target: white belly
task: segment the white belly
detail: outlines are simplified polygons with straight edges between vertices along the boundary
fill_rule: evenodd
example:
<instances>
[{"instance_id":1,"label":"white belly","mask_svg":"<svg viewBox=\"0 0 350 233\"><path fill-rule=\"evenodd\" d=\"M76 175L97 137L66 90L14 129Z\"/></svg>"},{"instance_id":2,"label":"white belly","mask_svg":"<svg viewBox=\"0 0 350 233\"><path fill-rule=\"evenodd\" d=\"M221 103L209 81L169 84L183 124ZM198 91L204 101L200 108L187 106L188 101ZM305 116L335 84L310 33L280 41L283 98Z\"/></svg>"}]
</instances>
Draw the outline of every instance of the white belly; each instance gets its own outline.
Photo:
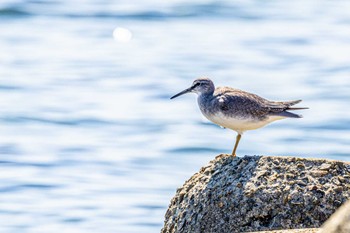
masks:
<instances>
[{"instance_id":1,"label":"white belly","mask_svg":"<svg viewBox=\"0 0 350 233\"><path fill-rule=\"evenodd\" d=\"M248 119L240 118L234 118L228 117L222 114L223 113L217 113L219 114L211 115L209 116L205 115L207 119L220 126L231 129L238 132L238 133L242 134L244 131L257 129L263 127L268 124L272 122L278 120L283 119L286 117L276 116L271 116L263 120Z\"/></svg>"}]
</instances>

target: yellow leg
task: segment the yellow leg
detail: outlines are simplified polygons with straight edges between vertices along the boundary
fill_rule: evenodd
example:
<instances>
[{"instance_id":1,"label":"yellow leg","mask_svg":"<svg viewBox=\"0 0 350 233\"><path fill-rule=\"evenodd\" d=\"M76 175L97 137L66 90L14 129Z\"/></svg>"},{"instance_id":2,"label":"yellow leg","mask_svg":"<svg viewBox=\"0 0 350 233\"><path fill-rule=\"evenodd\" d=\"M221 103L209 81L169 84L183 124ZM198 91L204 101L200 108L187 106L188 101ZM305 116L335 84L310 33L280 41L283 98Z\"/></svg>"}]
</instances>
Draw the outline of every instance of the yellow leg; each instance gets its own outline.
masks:
<instances>
[{"instance_id":1,"label":"yellow leg","mask_svg":"<svg viewBox=\"0 0 350 233\"><path fill-rule=\"evenodd\" d=\"M232 152L232 156L236 157L236 152L239 142L241 138L241 134L237 134L236 141L234 148Z\"/></svg>"}]
</instances>

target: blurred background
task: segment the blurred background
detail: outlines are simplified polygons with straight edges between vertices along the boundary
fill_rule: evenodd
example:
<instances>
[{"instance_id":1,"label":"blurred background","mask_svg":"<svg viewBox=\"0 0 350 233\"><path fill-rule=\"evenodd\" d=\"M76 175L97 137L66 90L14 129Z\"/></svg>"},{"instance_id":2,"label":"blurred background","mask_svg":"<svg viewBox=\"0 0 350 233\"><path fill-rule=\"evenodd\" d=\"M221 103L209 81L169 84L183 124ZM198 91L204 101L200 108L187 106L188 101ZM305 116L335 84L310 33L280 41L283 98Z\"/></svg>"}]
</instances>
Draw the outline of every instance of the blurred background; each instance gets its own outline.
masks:
<instances>
[{"instance_id":1,"label":"blurred background","mask_svg":"<svg viewBox=\"0 0 350 233\"><path fill-rule=\"evenodd\" d=\"M307 106L311 109L302 112L304 119L292 119L276 122L262 129L245 133L238 149L238 155L286 155L323 158L350 161L350 113L349 109L350 89L350 1L288 1L140 0L136 1L80 0L1 0L0 6L0 232L119 232L124 233L157 232L161 229L167 207L177 188L218 154L231 152L236 135L233 131L221 129L205 120L199 111L194 95L187 95L170 101L169 97L190 86L195 77L208 76L218 85L226 85L246 90L274 100L304 99L300 106Z\"/></svg>"}]
</instances>

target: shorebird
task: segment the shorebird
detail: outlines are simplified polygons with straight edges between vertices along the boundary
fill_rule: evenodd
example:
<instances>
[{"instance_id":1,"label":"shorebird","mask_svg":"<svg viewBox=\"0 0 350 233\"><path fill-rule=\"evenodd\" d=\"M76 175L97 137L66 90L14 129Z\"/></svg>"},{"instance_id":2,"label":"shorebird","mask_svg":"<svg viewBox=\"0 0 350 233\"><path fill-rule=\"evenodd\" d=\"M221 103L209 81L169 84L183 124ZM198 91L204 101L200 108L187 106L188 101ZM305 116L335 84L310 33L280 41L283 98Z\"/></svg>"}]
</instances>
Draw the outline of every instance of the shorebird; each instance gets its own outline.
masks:
<instances>
[{"instance_id":1,"label":"shorebird","mask_svg":"<svg viewBox=\"0 0 350 233\"><path fill-rule=\"evenodd\" d=\"M170 100L187 93L196 93L198 96L197 101L202 114L209 120L222 127L231 129L237 132L236 141L232 152L232 156L236 156L236 152L238 145L243 133L248 130L252 130L260 128L272 122L286 118L302 118L302 116L294 113L289 112L289 110L296 110L309 109L302 107L290 107L301 102L303 100L287 101L282 101L280 102L267 100L255 94L229 87L219 87L215 88L214 83L208 78L197 78L190 87L171 97Z\"/></svg>"}]
</instances>

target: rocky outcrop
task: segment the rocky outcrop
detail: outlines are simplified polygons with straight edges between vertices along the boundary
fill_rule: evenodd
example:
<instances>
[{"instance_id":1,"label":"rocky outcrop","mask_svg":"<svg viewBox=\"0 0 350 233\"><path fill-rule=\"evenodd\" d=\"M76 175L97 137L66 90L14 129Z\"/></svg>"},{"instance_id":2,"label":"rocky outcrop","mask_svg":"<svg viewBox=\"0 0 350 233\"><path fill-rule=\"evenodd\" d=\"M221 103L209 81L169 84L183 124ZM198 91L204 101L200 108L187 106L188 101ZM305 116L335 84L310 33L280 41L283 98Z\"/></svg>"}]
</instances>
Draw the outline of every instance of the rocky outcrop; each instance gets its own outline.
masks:
<instances>
[{"instance_id":1,"label":"rocky outcrop","mask_svg":"<svg viewBox=\"0 0 350 233\"><path fill-rule=\"evenodd\" d=\"M320 227L336 209L350 197L350 164L342 162L319 159L306 159L290 157L250 156L232 158L228 155L219 155L205 167L201 168L199 172L193 175L182 187L178 189L166 213L162 233L185 232L248 232L253 231Z\"/></svg>"}]
</instances>

